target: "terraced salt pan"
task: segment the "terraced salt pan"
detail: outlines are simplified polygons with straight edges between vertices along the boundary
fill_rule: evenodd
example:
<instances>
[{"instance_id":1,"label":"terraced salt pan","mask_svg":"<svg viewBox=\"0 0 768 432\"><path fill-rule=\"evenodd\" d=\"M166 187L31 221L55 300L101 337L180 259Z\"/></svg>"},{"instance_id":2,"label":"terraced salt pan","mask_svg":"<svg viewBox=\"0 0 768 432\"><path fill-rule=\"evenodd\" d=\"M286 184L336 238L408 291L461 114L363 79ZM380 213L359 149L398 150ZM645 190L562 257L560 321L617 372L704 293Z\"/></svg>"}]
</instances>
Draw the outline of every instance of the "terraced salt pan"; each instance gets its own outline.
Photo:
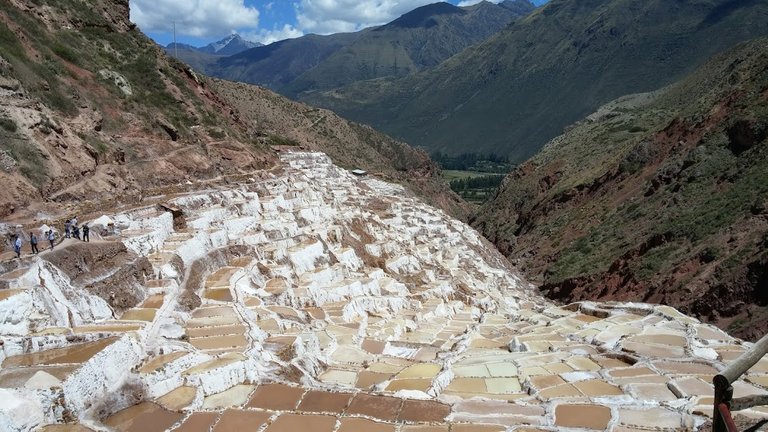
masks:
<instances>
[{"instance_id":1,"label":"terraced salt pan","mask_svg":"<svg viewBox=\"0 0 768 432\"><path fill-rule=\"evenodd\" d=\"M114 342L116 342L114 337L84 344L74 345L33 353L9 357L2 362L2 368L8 368L26 366L69 364L81 364L87 361L99 352Z\"/></svg>"},{"instance_id":2,"label":"terraced salt pan","mask_svg":"<svg viewBox=\"0 0 768 432\"><path fill-rule=\"evenodd\" d=\"M98 361L112 386L107 418L87 406L97 406L105 393L88 393L85 380L75 382L85 397L66 392L65 403L82 422L97 427L106 422L117 430L193 430L238 431L263 427L266 432L307 428L336 432L364 430L423 431L557 430L561 428L682 430L700 425L711 412L711 376L743 351L746 344L665 306L588 302L560 307L550 304L509 270L506 264L473 230L409 196L400 187L372 179L358 179L337 168L320 154L284 154L285 171L270 178L224 190L212 190L174 198L170 203L184 211L188 229L175 233L169 214L138 210L112 217L124 226L122 241L139 254L149 256L159 279L146 281L147 299L117 321L86 314L86 301L68 307L80 320L73 330L59 314L50 335L37 336L43 353L13 359L12 354L28 354L22 339L2 347L15 369L0 371L0 382L17 400L28 400L21 388L41 371L58 380L84 380L83 364L43 364L61 353L45 349L66 346L66 335L82 332L90 337L122 332L140 350L133 361L124 349L115 365ZM242 247L203 274L200 305L187 310L179 304L185 284L183 268L229 245ZM737 395L764 394L768 388L768 360L761 361L735 388ZM7 286L30 287L21 292L6 294L5 300L22 298L41 289L22 273L2 276ZM40 410L38 423L62 422L62 412ZM144 387L147 401L131 408L135 386ZM10 430L20 430L21 416L0 418ZM763 407L745 413L758 417L766 415ZM54 397L33 404L52 406Z\"/></svg>"}]
</instances>

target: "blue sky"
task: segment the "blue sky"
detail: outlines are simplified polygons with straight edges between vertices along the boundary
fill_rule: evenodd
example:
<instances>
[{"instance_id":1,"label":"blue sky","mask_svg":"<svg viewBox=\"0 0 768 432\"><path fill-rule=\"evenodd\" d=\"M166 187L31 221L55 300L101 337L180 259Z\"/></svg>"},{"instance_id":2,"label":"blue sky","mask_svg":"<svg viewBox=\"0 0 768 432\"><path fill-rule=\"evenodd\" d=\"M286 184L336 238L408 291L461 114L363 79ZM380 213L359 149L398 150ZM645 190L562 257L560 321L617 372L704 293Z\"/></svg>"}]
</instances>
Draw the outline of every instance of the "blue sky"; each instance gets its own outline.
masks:
<instances>
[{"instance_id":1,"label":"blue sky","mask_svg":"<svg viewBox=\"0 0 768 432\"><path fill-rule=\"evenodd\" d=\"M197 46L202 46L236 32L250 40L266 43L310 33L325 34L348 31L355 31L365 27L386 23L417 7L433 3L437 0L130 0L132 21L137 23L142 30L160 44L165 45L173 40L172 28L175 21L177 41ZM451 4L462 5L477 4L480 0L449 0ZM491 0L497 3L502 0Z\"/></svg>"}]
</instances>

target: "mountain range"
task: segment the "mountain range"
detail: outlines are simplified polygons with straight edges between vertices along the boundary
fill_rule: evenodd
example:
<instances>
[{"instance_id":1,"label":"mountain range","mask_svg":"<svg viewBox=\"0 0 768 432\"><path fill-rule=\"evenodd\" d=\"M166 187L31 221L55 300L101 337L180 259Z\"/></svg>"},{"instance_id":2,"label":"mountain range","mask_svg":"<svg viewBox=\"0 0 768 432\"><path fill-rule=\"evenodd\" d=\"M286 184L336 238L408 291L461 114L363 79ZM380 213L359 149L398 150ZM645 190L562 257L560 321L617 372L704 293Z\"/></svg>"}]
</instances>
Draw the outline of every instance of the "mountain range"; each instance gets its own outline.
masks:
<instances>
[{"instance_id":1,"label":"mountain range","mask_svg":"<svg viewBox=\"0 0 768 432\"><path fill-rule=\"evenodd\" d=\"M191 45L180 43L170 43L165 48L166 52L191 66L197 70L203 70L209 64L215 62L222 57L235 55L247 50L258 47L263 46L263 44L246 40L236 33L234 33L224 38L202 47L196 47Z\"/></svg>"},{"instance_id":2,"label":"mountain range","mask_svg":"<svg viewBox=\"0 0 768 432\"><path fill-rule=\"evenodd\" d=\"M214 42L202 47L195 47L191 45L180 43L170 43L164 48L170 53L179 50L191 51L218 56L227 56L234 55L252 48L263 46L263 44L256 42L252 42L244 39L238 34L234 33L218 41Z\"/></svg>"},{"instance_id":3,"label":"mountain range","mask_svg":"<svg viewBox=\"0 0 768 432\"><path fill-rule=\"evenodd\" d=\"M515 20L531 12L535 7L526 0L496 4L483 2L473 6L461 8L444 2L427 5L416 9L383 26L372 29L347 46L337 51L313 68L305 72L279 91L291 97L295 97L306 91L316 91L336 88L353 82L384 77L395 77L404 76L436 66L453 55L491 36Z\"/></svg>"},{"instance_id":4,"label":"mountain range","mask_svg":"<svg viewBox=\"0 0 768 432\"><path fill-rule=\"evenodd\" d=\"M229 80L261 85L292 97L308 90L331 89L362 80L390 76L403 76L435 66L458 52L491 36L515 20L531 12L535 6L526 0L508 0L498 4L484 2L468 7L459 7L443 2L427 5L414 10L385 25L366 29L358 32L323 36L309 35L248 50L232 56L204 62L195 61L190 64L210 75Z\"/></svg>"},{"instance_id":5,"label":"mountain range","mask_svg":"<svg viewBox=\"0 0 768 432\"><path fill-rule=\"evenodd\" d=\"M632 0L552 0L521 20L517 20L483 42L469 47L434 67L401 77L385 77L357 82L329 90L322 86L293 88L287 94L314 105L331 109L346 117L365 123L427 150L455 154L467 151L490 152L506 155L519 162L535 154L547 141L561 133L565 127L591 113L601 105L624 94L654 90L682 78L716 53L732 47L741 41L768 34L768 2L756 0L684 0L672 2L661 0L638 1Z\"/></svg>"}]
</instances>

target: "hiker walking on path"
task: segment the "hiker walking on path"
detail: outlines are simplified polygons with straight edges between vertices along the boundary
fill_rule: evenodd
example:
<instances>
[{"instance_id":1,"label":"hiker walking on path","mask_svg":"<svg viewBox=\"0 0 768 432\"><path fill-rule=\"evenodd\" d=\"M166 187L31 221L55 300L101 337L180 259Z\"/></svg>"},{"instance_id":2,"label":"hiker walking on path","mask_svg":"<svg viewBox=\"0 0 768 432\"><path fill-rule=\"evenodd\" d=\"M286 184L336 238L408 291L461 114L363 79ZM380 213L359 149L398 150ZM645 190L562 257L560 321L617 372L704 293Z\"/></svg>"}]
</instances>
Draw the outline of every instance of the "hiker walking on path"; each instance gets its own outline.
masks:
<instances>
[{"instance_id":1,"label":"hiker walking on path","mask_svg":"<svg viewBox=\"0 0 768 432\"><path fill-rule=\"evenodd\" d=\"M47 237L50 243L50 247L52 251L54 247L55 235L52 229L47 232Z\"/></svg>"},{"instance_id":2,"label":"hiker walking on path","mask_svg":"<svg viewBox=\"0 0 768 432\"><path fill-rule=\"evenodd\" d=\"M89 242L89 232L90 228L88 227L87 223L84 223L82 229L83 235L82 240L86 242Z\"/></svg>"},{"instance_id":3,"label":"hiker walking on path","mask_svg":"<svg viewBox=\"0 0 768 432\"><path fill-rule=\"evenodd\" d=\"M15 236L14 246L14 250L16 254L18 259L20 259L21 255L21 251L22 243L21 237L18 235Z\"/></svg>"},{"instance_id":4,"label":"hiker walking on path","mask_svg":"<svg viewBox=\"0 0 768 432\"><path fill-rule=\"evenodd\" d=\"M38 246L38 239L36 235L32 232L30 232L30 243L32 251L32 253L36 255L39 253Z\"/></svg>"},{"instance_id":5,"label":"hiker walking on path","mask_svg":"<svg viewBox=\"0 0 768 432\"><path fill-rule=\"evenodd\" d=\"M80 236L80 230L78 226L74 224L73 224L72 228L73 232L73 237L79 240L81 239Z\"/></svg>"},{"instance_id":6,"label":"hiker walking on path","mask_svg":"<svg viewBox=\"0 0 768 432\"><path fill-rule=\"evenodd\" d=\"M70 233L71 223L70 219L67 219L65 222L65 238L70 238Z\"/></svg>"}]
</instances>

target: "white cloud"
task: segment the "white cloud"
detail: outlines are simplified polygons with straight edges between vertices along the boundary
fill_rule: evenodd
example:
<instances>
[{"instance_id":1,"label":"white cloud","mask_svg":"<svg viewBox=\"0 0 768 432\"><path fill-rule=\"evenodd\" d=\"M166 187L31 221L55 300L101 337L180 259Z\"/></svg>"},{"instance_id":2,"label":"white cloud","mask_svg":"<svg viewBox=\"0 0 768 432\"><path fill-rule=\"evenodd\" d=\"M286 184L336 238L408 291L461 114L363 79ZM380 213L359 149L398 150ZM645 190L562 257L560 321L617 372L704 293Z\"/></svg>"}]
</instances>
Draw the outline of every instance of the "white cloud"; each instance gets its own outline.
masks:
<instances>
[{"instance_id":1,"label":"white cloud","mask_svg":"<svg viewBox=\"0 0 768 432\"><path fill-rule=\"evenodd\" d=\"M297 11L298 28L307 33L329 34L330 33L355 31L367 27L384 24L418 7L435 2L437 0L300 0L294 4Z\"/></svg>"},{"instance_id":2,"label":"white cloud","mask_svg":"<svg viewBox=\"0 0 768 432\"><path fill-rule=\"evenodd\" d=\"M135 23L145 32L169 32L175 21L177 34L198 37L219 37L233 32L238 29L257 29L259 20L259 11L255 8L246 6L242 0L130 0L131 20Z\"/></svg>"},{"instance_id":3,"label":"white cloud","mask_svg":"<svg viewBox=\"0 0 768 432\"><path fill-rule=\"evenodd\" d=\"M258 31L246 32L241 33L241 36L247 40L258 41L266 45L278 41L288 39L296 38L304 35L304 32L286 23L282 28L278 28L271 30L267 30L263 29Z\"/></svg>"},{"instance_id":4,"label":"white cloud","mask_svg":"<svg viewBox=\"0 0 768 432\"><path fill-rule=\"evenodd\" d=\"M483 1L484 0L464 0L458 3L458 7L462 7L471 6L477 4ZM499 3L504 0L486 0L495 3Z\"/></svg>"}]
</instances>

